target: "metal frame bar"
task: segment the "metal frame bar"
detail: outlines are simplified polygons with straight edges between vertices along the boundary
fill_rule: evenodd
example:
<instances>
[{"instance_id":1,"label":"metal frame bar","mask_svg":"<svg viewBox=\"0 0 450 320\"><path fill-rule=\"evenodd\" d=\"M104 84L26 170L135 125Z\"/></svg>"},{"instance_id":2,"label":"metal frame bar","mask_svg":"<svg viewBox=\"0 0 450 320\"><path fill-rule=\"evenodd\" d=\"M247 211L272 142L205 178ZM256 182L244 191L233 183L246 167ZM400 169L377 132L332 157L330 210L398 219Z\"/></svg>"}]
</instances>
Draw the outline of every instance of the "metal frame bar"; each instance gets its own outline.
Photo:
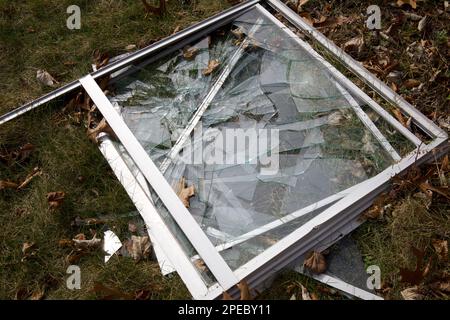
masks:
<instances>
[{"instance_id":1,"label":"metal frame bar","mask_svg":"<svg viewBox=\"0 0 450 320\"><path fill-rule=\"evenodd\" d=\"M178 42L207 28L213 26L217 26L222 23L227 23L247 10L251 8L262 0L248 0L244 2L183 30L151 45L135 52L126 57L108 65L90 74L94 79L98 79L124 68L125 67L132 64L136 61L143 59L157 53L161 50L174 45ZM57 98L63 96L81 88L80 81L76 80L61 87L37 99L0 116L0 125L12 120Z\"/></svg>"},{"instance_id":2,"label":"metal frame bar","mask_svg":"<svg viewBox=\"0 0 450 320\"><path fill-rule=\"evenodd\" d=\"M365 300L384 300L383 298L377 295L367 291L354 286L340 279L329 274L318 274L320 275L312 274L306 274L301 271L301 268L295 268L294 270L299 273L305 275L314 279L322 283L335 288L343 292L355 297Z\"/></svg>"},{"instance_id":3,"label":"metal frame bar","mask_svg":"<svg viewBox=\"0 0 450 320\"><path fill-rule=\"evenodd\" d=\"M392 157L394 161L400 161L401 157L388 141L384 135L380 131L372 121L369 116L365 113L354 98L338 83L336 83L336 86L350 104L356 114L363 123L372 133L385 150Z\"/></svg>"}]
</instances>

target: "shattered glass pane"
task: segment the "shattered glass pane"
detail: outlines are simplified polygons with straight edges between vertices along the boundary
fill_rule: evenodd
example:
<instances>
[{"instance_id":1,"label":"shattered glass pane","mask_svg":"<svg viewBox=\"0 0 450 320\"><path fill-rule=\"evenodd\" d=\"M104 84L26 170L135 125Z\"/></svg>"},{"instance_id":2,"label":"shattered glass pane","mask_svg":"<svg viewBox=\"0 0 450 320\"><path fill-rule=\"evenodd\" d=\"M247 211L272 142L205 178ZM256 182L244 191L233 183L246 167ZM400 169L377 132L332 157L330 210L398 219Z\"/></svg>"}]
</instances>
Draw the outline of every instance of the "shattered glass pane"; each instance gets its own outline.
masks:
<instances>
[{"instance_id":1,"label":"shattered glass pane","mask_svg":"<svg viewBox=\"0 0 450 320\"><path fill-rule=\"evenodd\" d=\"M151 157L160 167L176 193L180 193L180 181L184 177L188 187L194 185L195 195L189 199L189 211L216 246L223 246L250 233L258 236L241 242L230 250L223 251L223 256L234 270L323 211L331 202L290 220L292 214L375 176L395 162L361 120L348 98L349 93L343 92L327 69L281 29L255 9L237 19L231 26L213 34L188 48L143 68L138 68L116 83L116 94L110 99ZM195 113L202 111L193 133L184 131L193 121ZM175 225L159 200L155 197L154 201L166 219ZM276 221L283 221L287 218L288 226L277 226L272 233L268 228ZM186 135L188 141L179 146L181 135ZM211 69L211 61L218 61L219 67ZM173 156L170 152L178 147L182 150ZM176 226L173 233L182 232ZM195 254L187 247L188 254Z\"/></svg>"}]
</instances>

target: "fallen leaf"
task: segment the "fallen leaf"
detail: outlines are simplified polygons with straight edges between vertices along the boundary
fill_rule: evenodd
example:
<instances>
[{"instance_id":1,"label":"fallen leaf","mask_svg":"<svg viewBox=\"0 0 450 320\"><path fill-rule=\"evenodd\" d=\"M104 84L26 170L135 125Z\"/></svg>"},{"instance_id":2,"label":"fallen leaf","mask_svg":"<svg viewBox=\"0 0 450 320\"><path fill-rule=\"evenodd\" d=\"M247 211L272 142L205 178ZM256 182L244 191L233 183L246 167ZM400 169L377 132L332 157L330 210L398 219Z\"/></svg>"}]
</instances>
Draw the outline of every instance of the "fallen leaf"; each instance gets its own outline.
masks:
<instances>
[{"instance_id":1,"label":"fallen leaf","mask_svg":"<svg viewBox=\"0 0 450 320\"><path fill-rule=\"evenodd\" d=\"M231 32L238 40L242 40L244 37L245 36L244 31L241 27L237 27L239 28L233 29L232 28Z\"/></svg>"},{"instance_id":2,"label":"fallen leaf","mask_svg":"<svg viewBox=\"0 0 450 320\"><path fill-rule=\"evenodd\" d=\"M34 177L42 175L42 170L39 169L39 167L37 167L33 169L33 170L25 179L17 188L19 190L23 189L32 181Z\"/></svg>"},{"instance_id":3,"label":"fallen leaf","mask_svg":"<svg viewBox=\"0 0 450 320\"><path fill-rule=\"evenodd\" d=\"M36 77L38 81L47 86L53 87L57 84L60 83L54 79L47 71L43 70L37 70L37 74Z\"/></svg>"},{"instance_id":4,"label":"fallen leaf","mask_svg":"<svg viewBox=\"0 0 450 320\"><path fill-rule=\"evenodd\" d=\"M178 184L177 188L178 192L177 194L187 209L188 208L190 207L190 203L189 199L195 195L195 188L193 185L189 187L186 187L186 181L184 177L182 177Z\"/></svg>"},{"instance_id":5,"label":"fallen leaf","mask_svg":"<svg viewBox=\"0 0 450 320\"><path fill-rule=\"evenodd\" d=\"M97 248L101 246L102 240L96 237L96 234L94 234L93 238L89 240L86 240L84 234L79 234L81 235L77 235L74 239L71 240L74 242L75 247L76 247L80 249L86 249Z\"/></svg>"},{"instance_id":6,"label":"fallen leaf","mask_svg":"<svg viewBox=\"0 0 450 320\"><path fill-rule=\"evenodd\" d=\"M93 69L97 70L107 65L108 64L110 59L108 53L100 53L100 51L98 49L94 51L93 58L93 65L95 68Z\"/></svg>"},{"instance_id":7,"label":"fallen leaf","mask_svg":"<svg viewBox=\"0 0 450 320\"><path fill-rule=\"evenodd\" d=\"M127 250L130 255L134 260L139 261L146 257L150 254L151 247L151 243L149 237L147 236L136 236L132 235L131 240L128 240L124 243Z\"/></svg>"},{"instance_id":8,"label":"fallen leaf","mask_svg":"<svg viewBox=\"0 0 450 320\"><path fill-rule=\"evenodd\" d=\"M417 261L415 270L410 270L406 268L400 268L401 282L406 282L411 284L416 285L420 284L427 274L428 274L431 263L431 258L425 268L422 267L424 255L424 252L412 246L411 249L412 253L416 256Z\"/></svg>"},{"instance_id":9,"label":"fallen leaf","mask_svg":"<svg viewBox=\"0 0 450 320\"><path fill-rule=\"evenodd\" d=\"M301 288L302 300L312 300L312 299L307 289L301 284L300 283Z\"/></svg>"},{"instance_id":10,"label":"fallen leaf","mask_svg":"<svg viewBox=\"0 0 450 320\"><path fill-rule=\"evenodd\" d=\"M87 218L83 219L78 216L77 216L71 224L73 226L78 226L76 227L85 226L89 226L105 224L106 222L103 220L96 218Z\"/></svg>"},{"instance_id":11,"label":"fallen leaf","mask_svg":"<svg viewBox=\"0 0 450 320\"><path fill-rule=\"evenodd\" d=\"M240 291L240 300L251 300L253 299L251 294L250 291L248 284L245 280L241 280L237 285Z\"/></svg>"},{"instance_id":12,"label":"fallen leaf","mask_svg":"<svg viewBox=\"0 0 450 320\"><path fill-rule=\"evenodd\" d=\"M314 292L310 294L311 298L311 300L317 301L320 300L318 296Z\"/></svg>"},{"instance_id":13,"label":"fallen leaf","mask_svg":"<svg viewBox=\"0 0 450 320\"><path fill-rule=\"evenodd\" d=\"M19 288L16 292L15 296L15 300L23 300L27 299L30 295L30 292L25 288Z\"/></svg>"},{"instance_id":14,"label":"fallen leaf","mask_svg":"<svg viewBox=\"0 0 450 320\"><path fill-rule=\"evenodd\" d=\"M310 26L314 26L314 20L308 12L303 12L299 13L300 17L304 19L306 23L310 25Z\"/></svg>"},{"instance_id":15,"label":"fallen leaf","mask_svg":"<svg viewBox=\"0 0 450 320\"><path fill-rule=\"evenodd\" d=\"M30 299L33 300L42 300L44 298L45 292L46 291L40 289L36 291L32 294Z\"/></svg>"},{"instance_id":16,"label":"fallen leaf","mask_svg":"<svg viewBox=\"0 0 450 320\"><path fill-rule=\"evenodd\" d=\"M135 293L135 300L149 300L151 295L151 292L148 290L137 290Z\"/></svg>"},{"instance_id":17,"label":"fallen leaf","mask_svg":"<svg viewBox=\"0 0 450 320\"><path fill-rule=\"evenodd\" d=\"M33 248L35 248L35 243L33 242L29 243L31 242L27 242L23 243L22 249L22 253L25 255L29 255Z\"/></svg>"},{"instance_id":18,"label":"fallen leaf","mask_svg":"<svg viewBox=\"0 0 450 320\"><path fill-rule=\"evenodd\" d=\"M328 124L331 125L336 126L341 124L344 119L344 117L342 113L338 111L337 111L335 112L334 112L328 116Z\"/></svg>"},{"instance_id":19,"label":"fallen leaf","mask_svg":"<svg viewBox=\"0 0 450 320\"><path fill-rule=\"evenodd\" d=\"M207 270L206 264L205 263L203 259L199 259L195 260L194 264L198 269L202 271L202 272Z\"/></svg>"},{"instance_id":20,"label":"fallen leaf","mask_svg":"<svg viewBox=\"0 0 450 320\"><path fill-rule=\"evenodd\" d=\"M204 76L208 76L212 74L214 70L215 70L219 67L220 63L218 60L212 60L210 61L209 61L207 69L203 70L203 74Z\"/></svg>"},{"instance_id":21,"label":"fallen leaf","mask_svg":"<svg viewBox=\"0 0 450 320\"><path fill-rule=\"evenodd\" d=\"M172 33L172 34L176 34L177 33L181 30L181 26L179 25L177 25Z\"/></svg>"},{"instance_id":22,"label":"fallen leaf","mask_svg":"<svg viewBox=\"0 0 450 320\"><path fill-rule=\"evenodd\" d=\"M230 296L232 295L227 294L229 293L224 291L223 294L222 300L235 300Z\"/></svg>"},{"instance_id":23,"label":"fallen leaf","mask_svg":"<svg viewBox=\"0 0 450 320\"><path fill-rule=\"evenodd\" d=\"M446 293L450 293L450 281L448 280L444 282L436 282L431 284L430 286L432 289L440 291Z\"/></svg>"},{"instance_id":24,"label":"fallen leaf","mask_svg":"<svg viewBox=\"0 0 450 320\"><path fill-rule=\"evenodd\" d=\"M357 52L358 54L361 53L364 47L364 43L365 44L363 36L358 36L356 37L351 39L344 44L343 49L350 52Z\"/></svg>"},{"instance_id":25,"label":"fallen leaf","mask_svg":"<svg viewBox=\"0 0 450 320\"><path fill-rule=\"evenodd\" d=\"M398 88L396 84L393 82L392 82L390 86L391 88L394 92L398 92Z\"/></svg>"},{"instance_id":26,"label":"fallen leaf","mask_svg":"<svg viewBox=\"0 0 450 320\"><path fill-rule=\"evenodd\" d=\"M417 80L413 79L409 79L404 82L404 84L405 88L410 89L417 87L421 84L421 82Z\"/></svg>"},{"instance_id":27,"label":"fallen leaf","mask_svg":"<svg viewBox=\"0 0 450 320\"><path fill-rule=\"evenodd\" d=\"M326 271L327 267L326 261L324 257L321 253L314 251L309 253L304 262L304 267L310 270L314 273L319 274L323 273Z\"/></svg>"},{"instance_id":28,"label":"fallen leaf","mask_svg":"<svg viewBox=\"0 0 450 320\"><path fill-rule=\"evenodd\" d=\"M187 47L183 49L183 56L186 60L190 61L193 60L198 53L199 52L198 48L192 47Z\"/></svg>"},{"instance_id":29,"label":"fallen leaf","mask_svg":"<svg viewBox=\"0 0 450 320\"><path fill-rule=\"evenodd\" d=\"M401 291L401 294L404 300L422 300L424 297L420 292L417 286L413 286L415 287L408 288Z\"/></svg>"},{"instance_id":30,"label":"fallen leaf","mask_svg":"<svg viewBox=\"0 0 450 320\"><path fill-rule=\"evenodd\" d=\"M77 63L74 61L71 60L63 62L63 65L71 67L71 66L75 66Z\"/></svg>"},{"instance_id":31,"label":"fallen leaf","mask_svg":"<svg viewBox=\"0 0 450 320\"><path fill-rule=\"evenodd\" d=\"M98 135L101 133L107 133L110 138L117 139L115 134L114 132L107 122L105 118L103 118L97 126L93 129L88 128L87 134L89 139L96 144L100 143L99 142L98 139Z\"/></svg>"},{"instance_id":32,"label":"fallen leaf","mask_svg":"<svg viewBox=\"0 0 450 320\"><path fill-rule=\"evenodd\" d=\"M17 183L10 181L8 181L0 180L0 190L9 189L17 189L19 185Z\"/></svg>"},{"instance_id":33,"label":"fallen leaf","mask_svg":"<svg viewBox=\"0 0 450 320\"><path fill-rule=\"evenodd\" d=\"M419 21L418 26L418 31L420 31L420 32L424 30L427 24L428 18L429 17L425 16Z\"/></svg>"},{"instance_id":34,"label":"fallen leaf","mask_svg":"<svg viewBox=\"0 0 450 320\"><path fill-rule=\"evenodd\" d=\"M87 254L85 251L81 250L72 250L66 258L67 259L65 259L68 264L76 264L81 258Z\"/></svg>"},{"instance_id":35,"label":"fallen leaf","mask_svg":"<svg viewBox=\"0 0 450 320\"><path fill-rule=\"evenodd\" d=\"M401 124L405 127L407 127L407 121L404 117L400 110L396 108L395 108L391 111L395 114L394 115Z\"/></svg>"},{"instance_id":36,"label":"fallen leaf","mask_svg":"<svg viewBox=\"0 0 450 320\"><path fill-rule=\"evenodd\" d=\"M404 5L409 5L414 9L418 8L417 7L417 3L416 0L398 0L397 2L397 6L400 7Z\"/></svg>"},{"instance_id":37,"label":"fallen leaf","mask_svg":"<svg viewBox=\"0 0 450 320\"><path fill-rule=\"evenodd\" d=\"M432 241L432 244L438 256L439 260L439 261L443 262L448 260L448 244L447 240L442 240L436 239Z\"/></svg>"},{"instance_id":38,"label":"fallen leaf","mask_svg":"<svg viewBox=\"0 0 450 320\"><path fill-rule=\"evenodd\" d=\"M127 45L125 48L126 51L132 51L136 49L138 47L134 44L129 44L131 45Z\"/></svg>"},{"instance_id":39,"label":"fallen leaf","mask_svg":"<svg viewBox=\"0 0 450 320\"><path fill-rule=\"evenodd\" d=\"M65 197L65 193L61 191L57 191L59 192L51 192L46 195L49 204L49 208L53 210L57 209L61 206L63 202Z\"/></svg>"},{"instance_id":40,"label":"fallen leaf","mask_svg":"<svg viewBox=\"0 0 450 320\"><path fill-rule=\"evenodd\" d=\"M24 242L22 246L22 250L23 256L21 260L23 262L28 258L36 255L36 244L33 242Z\"/></svg>"},{"instance_id":41,"label":"fallen leaf","mask_svg":"<svg viewBox=\"0 0 450 320\"><path fill-rule=\"evenodd\" d=\"M73 247L74 244L72 240L68 239L60 239L58 242L58 244L59 246L64 248L65 247Z\"/></svg>"}]
</instances>

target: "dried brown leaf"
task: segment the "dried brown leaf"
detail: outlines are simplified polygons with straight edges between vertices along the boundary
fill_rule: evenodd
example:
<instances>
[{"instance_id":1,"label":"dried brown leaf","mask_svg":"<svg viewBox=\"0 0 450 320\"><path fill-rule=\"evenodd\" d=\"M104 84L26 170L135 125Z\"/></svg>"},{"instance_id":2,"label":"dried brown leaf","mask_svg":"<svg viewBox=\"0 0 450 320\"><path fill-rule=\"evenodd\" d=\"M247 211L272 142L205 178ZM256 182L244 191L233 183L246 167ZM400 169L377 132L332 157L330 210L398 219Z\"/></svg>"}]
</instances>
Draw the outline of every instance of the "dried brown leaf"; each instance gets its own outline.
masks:
<instances>
[{"instance_id":1,"label":"dried brown leaf","mask_svg":"<svg viewBox=\"0 0 450 320\"><path fill-rule=\"evenodd\" d=\"M362 52L363 49L365 44L363 36L358 36L353 38L348 41L343 45L343 49L349 52L357 52L358 54Z\"/></svg>"},{"instance_id":2,"label":"dried brown leaf","mask_svg":"<svg viewBox=\"0 0 450 320\"><path fill-rule=\"evenodd\" d=\"M392 112L394 113L394 115L397 119L403 126L407 127L407 121L404 117L403 115L399 109L395 108Z\"/></svg>"},{"instance_id":3,"label":"dried brown leaf","mask_svg":"<svg viewBox=\"0 0 450 320\"><path fill-rule=\"evenodd\" d=\"M35 249L36 245L34 242L24 242L22 248L22 253L26 256L30 255L31 252Z\"/></svg>"},{"instance_id":4,"label":"dried brown leaf","mask_svg":"<svg viewBox=\"0 0 450 320\"><path fill-rule=\"evenodd\" d=\"M405 88L410 89L417 87L421 84L421 82L415 79L409 79L404 82L404 84Z\"/></svg>"},{"instance_id":5,"label":"dried brown leaf","mask_svg":"<svg viewBox=\"0 0 450 320\"><path fill-rule=\"evenodd\" d=\"M431 284L430 286L432 289L440 291L446 293L450 293L450 281L448 280L446 281L439 281Z\"/></svg>"},{"instance_id":6,"label":"dried brown leaf","mask_svg":"<svg viewBox=\"0 0 450 320\"><path fill-rule=\"evenodd\" d=\"M107 122L105 118L103 118L97 126L93 129L88 128L87 134L90 140L96 144L100 143L99 142L98 139L98 135L101 133L107 133L110 138L117 139L115 134L114 132Z\"/></svg>"},{"instance_id":7,"label":"dried brown leaf","mask_svg":"<svg viewBox=\"0 0 450 320\"><path fill-rule=\"evenodd\" d=\"M204 76L208 76L210 75L219 67L220 63L218 60L212 60L210 61L209 61L207 69L203 70L203 74Z\"/></svg>"},{"instance_id":8,"label":"dried brown leaf","mask_svg":"<svg viewBox=\"0 0 450 320\"><path fill-rule=\"evenodd\" d=\"M237 285L240 291L240 300L252 300L253 298L250 292L250 289L247 282L245 280L241 280Z\"/></svg>"},{"instance_id":9,"label":"dried brown leaf","mask_svg":"<svg viewBox=\"0 0 450 320\"><path fill-rule=\"evenodd\" d=\"M206 271L207 269L206 265L204 261L205 260L200 259L196 259L194 263L197 268L202 271Z\"/></svg>"},{"instance_id":10,"label":"dried brown leaf","mask_svg":"<svg viewBox=\"0 0 450 320\"><path fill-rule=\"evenodd\" d=\"M417 285L421 283L428 273L431 263L431 258L427 264L423 269L422 265L423 265L424 252L412 246L411 250L417 260L416 265L416 270L410 270L406 268L400 268L401 282L409 283L413 285Z\"/></svg>"},{"instance_id":11,"label":"dried brown leaf","mask_svg":"<svg viewBox=\"0 0 450 320\"><path fill-rule=\"evenodd\" d=\"M37 176L43 175L42 174L42 170L39 168L37 167L33 169L33 170L25 179L17 188L19 190L23 189L28 186L29 183Z\"/></svg>"},{"instance_id":12,"label":"dried brown leaf","mask_svg":"<svg viewBox=\"0 0 450 320\"><path fill-rule=\"evenodd\" d=\"M150 254L151 247L151 243L149 237L147 236L136 236L132 235L131 240L129 240L125 242L125 247L130 255L134 260L139 261L146 257Z\"/></svg>"},{"instance_id":13,"label":"dried brown leaf","mask_svg":"<svg viewBox=\"0 0 450 320\"><path fill-rule=\"evenodd\" d=\"M397 2L397 6L401 7L401 6L405 5L409 5L410 6L414 9L418 8L417 7L417 1L415 0L398 0Z\"/></svg>"},{"instance_id":14,"label":"dried brown leaf","mask_svg":"<svg viewBox=\"0 0 450 320\"><path fill-rule=\"evenodd\" d=\"M403 290L402 292L401 290L401 294L404 300L420 300L424 299L424 297L420 292L418 287L416 286L415 286Z\"/></svg>"},{"instance_id":15,"label":"dried brown leaf","mask_svg":"<svg viewBox=\"0 0 450 320\"><path fill-rule=\"evenodd\" d=\"M53 87L59 83L59 82L54 79L47 71L43 70L37 70L37 74L36 77L38 81L47 86Z\"/></svg>"},{"instance_id":16,"label":"dried brown leaf","mask_svg":"<svg viewBox=\"0 0 450 320\"><path fill-rule=\"evenodd\" d=\"M304 267L308 269L317 274L320 274L325 272L327 268L327 266L325 258L321 253L314 251L309 253L304 262Z\"/></svg>"},{"instance_id":17,"label":"dried brown leaf","mask_svg":"<svg viewBox=\"0 0 450 320\"><path fill-rule=\"evenodd\" d=\"M448 241L446 240L442 240L436 239L432 241L432 244L438 257L439 261L444 262L448 260Z\"/></svg>"},{"instance_id":18,"label":"dried brown leaf","mask_svg":"<svg viewBox=\"0 0 450 320\"><path fill-rule=\"evenodd\" d=\"M0 180L0 190L9 189L17 189L19 185L17 183L10 181L8 181Z\"/></svg>"},{"instance_id":19,"label":"dried brown leaf","mask_svg":"<svg viewBox=\"0 0 450 320\"><path fill-rule=\"evenodd\" d=\"M227 293L229 292L223 292L223 295L222 300L235 300L231 297L232 296Z\"/></svg>"},{"instance_id":20,"label":"dried brown leaf","mask_svg":"<svg viewBox=\"0 0 450 320\"><path fill-rule=\"evenodd\" d=\"M138 47L134 44L129 44L131 45L127 45L125 48L126 51L132 51L136 49Z\"/></svg>"},{"instance_id":21,"label":"dried brown leaf","mask_svg":"<svg viewBox=\"0 0 450 320\"><path fill-rule=\"evenodd\" d=\"M199 51L199 49L194 47L187 47L183 49L183 57L187 60L189 61L194 60Z\"/></svg>"},{"instance_id":22,"label":"dried brown leaf","mask_svg":"<svg viewBox=\"0 0 450 320\"><path fill-rule=\"evenodd\" d=\"M65 197L65 193L61 191L57 191L59 192L51 192L47 194L47 200L49 204L49 208L53 210L58 209L63 203Z\"/></svg>"},{"instance_id":23,"label":"dried brown leaf","mask_svg":"<svg viewBox=\"0 0 450 320\"><path fill-rule=\"evenodd\" d=\"M36 291L32 294L30 299L33 300L42 300L44 298L45 294L45 290L44 289L40 289Z\"/></svg>"},{"instance_id":24,"label":"dried brown leaf","mask_svg":"<svg viewBox=\"0 0 450 320\"><path fill-rule=\"evenodd\" d=\"M79 234L81 235L78 235L73 239L72 240L76 248L83 249L87 249L98 248L102 245L102 240L96 237L95 233L93 237L93 238L89 240L86 240L84 234Z\"/></svg>"},{"instance_id":25,"label":"dried brown leaf","mask_svg":"<svg viewBox=\"0 0 450 320\"><path fill-rule=\"evenodd\" d=\"M312 300L312 299L309 292L308 291L302 284L300 284L302 297L302 300Z\"/></svg>"},{"instance_id":26,"label":"dried brown leaf","mask_svg":"<svg viewBox=\"0 0 450 320\"><path fill-rule=\"evenodd\" d=\"M188 208L190 207L190 198L194 196L195 194L195 188L193 185L189 187L186 186L186 181L184 177L182 177L179 182L177 188L178 191L177 194L187 209Z\"/></svg>"}]
</instances>

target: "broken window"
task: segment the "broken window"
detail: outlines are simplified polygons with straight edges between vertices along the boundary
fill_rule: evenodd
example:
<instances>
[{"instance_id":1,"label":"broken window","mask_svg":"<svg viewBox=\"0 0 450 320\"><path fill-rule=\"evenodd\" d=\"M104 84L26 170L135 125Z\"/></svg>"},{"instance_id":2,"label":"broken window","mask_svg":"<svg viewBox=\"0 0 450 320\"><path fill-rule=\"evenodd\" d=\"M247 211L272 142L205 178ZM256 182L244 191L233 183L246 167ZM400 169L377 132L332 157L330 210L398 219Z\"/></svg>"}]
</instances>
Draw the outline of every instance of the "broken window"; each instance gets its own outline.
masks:
<instances>
[{"instance_id":1,"label":"broken window","mask_svg":"<svg viewBox=\"0 0 450 320\"><path fill-rule=\"evenodd\" d=\"M236 292L236 284L245 278L252 286L261 285L270 275L300 258L309 250L325 248L358 226L357 217L387 185L390 178L418 161L425 161L432 151L446 141L446 135L423 116L346 56L279 1L269 0L269 4L305 33L318 40L355 72L415 120L434 140L427 145L396 120L383 108L328 62L286 25L282 23L256 1L247 2L204 23L208 28L188 30L183 37L175 35L159 45L161 50L147 57L142 53L119 60L117 64L97 71L95 78L110 74L114 90L106 96L91 74L79 81L108 122L118 139L101 134L100 149L135 204L147 225L163 273L178 272L194 298L216 298L225 291Z\"/></svg>"}]
</instances>

